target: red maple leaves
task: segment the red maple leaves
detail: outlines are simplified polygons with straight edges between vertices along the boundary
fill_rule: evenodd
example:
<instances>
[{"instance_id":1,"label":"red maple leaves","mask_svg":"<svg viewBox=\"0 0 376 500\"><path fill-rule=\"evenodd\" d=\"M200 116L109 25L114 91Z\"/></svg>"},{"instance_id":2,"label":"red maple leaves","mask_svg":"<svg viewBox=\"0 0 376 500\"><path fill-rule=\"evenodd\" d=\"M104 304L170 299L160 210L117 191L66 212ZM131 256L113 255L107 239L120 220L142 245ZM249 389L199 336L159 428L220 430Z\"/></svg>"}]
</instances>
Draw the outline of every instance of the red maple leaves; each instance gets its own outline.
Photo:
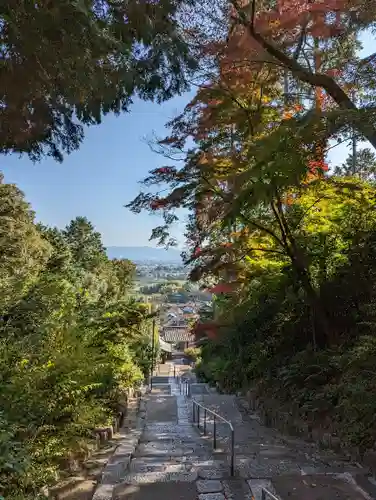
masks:
<instances>
[{"instance_id":1,"label":"red maple leaves","mask_svg":"<svg viewBox=\"0 0 376 500\"><path fill-rule=\"evenodd\" d=\"M343 30L342 18L341 14L347 10L349 5L347 0L277 0L274 8L261 11L255 13L255 28L260 34L264 35L283 36L284 40L294 41L300 34L303 26L306 33L318 38L323 39L339 35ZM237 17L237 12L233 12L233 17ZM249 3L248 1L242 1L243 5Z\"/></svg>"},{"instance_id":2,"label":"red maple leaves","mask_svg":"<svg viewBox=\"0 0 376 500\"><path fill-rule=\"evenodd\" d=\"M200 247L196 247L194 250L193 255L194 258L196 258L200 256L202 252L202 249Z\"/></svg>"},{"instance_id":3,"label":"red maple leaves","mask_svg":"<svg viewBox=\"0 0 376 500\"><path fill-rule=\"evenodd\" d=\"M175 173L175 169L174 167L170 167L164 166L166 167L162 167L155 169L154 173L155 172L157 174L170 174Z\"/></svg>"},{"instance_id":4,"label":"red maple leaves","mask_svg":"<svg viewBox=\"0 0 376 500\"><path fill-rule=\"evenodd\" d=\"M193 334L194 334L196 338L202 338L205 334L209 339L214 340L218 337L218 327L217 323L213 322L214 321L210 322L202 323L199 321L194 325L193 330Z\"/></svg>"},{"instance_id":5,"label":"red maple leaves","mask_svg":"<svg viewBox=\"0 0 376 500\"><path fill-rule=\"evenodd\" d=\"M165 198L158 198L151 200L150 205L150 209L154 211L165 207L167 206L168 202Z\"/></svg>"},{"instance_id":6,"label":"red maple leaves","mask_svg":"<svg viewBox=\"0 0 376 500\"><path fill-rule=\"evenodd\" d=\"M234 291L234 287L232 284L228 283L219 283L209 290L210 293L215 294L225 294L230 293Z\"/></svg>"},{"instance_id":7,"label":"red maple leaves","mask_svg":"<svg viewBox=\"0 0 376 500\"><path fill-rule=\"evenodd\" d=\"M311 174L316 176L324 173L328 171L329 170L329 166L325 161L321 160L312 160L308 162L308 169L310 173Z\"/></svg>"}]
</instances>

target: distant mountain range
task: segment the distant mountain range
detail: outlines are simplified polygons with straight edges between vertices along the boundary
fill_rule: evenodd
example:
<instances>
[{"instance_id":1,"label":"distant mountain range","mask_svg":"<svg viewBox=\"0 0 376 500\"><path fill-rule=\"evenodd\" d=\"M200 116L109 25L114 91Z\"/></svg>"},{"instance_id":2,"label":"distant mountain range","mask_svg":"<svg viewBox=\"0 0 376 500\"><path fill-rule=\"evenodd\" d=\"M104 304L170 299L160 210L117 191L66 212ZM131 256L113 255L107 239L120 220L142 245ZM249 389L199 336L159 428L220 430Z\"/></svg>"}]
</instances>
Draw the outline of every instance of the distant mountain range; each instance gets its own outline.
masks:
<instances>
[{"instance_id":1,"label":"distant mountain range","mask_svg":"<svg viewBox=\"0 0 376 500\"><path fill-rule=\"evenodd\" d=\"M115 258L120 259L122 258L131 260L135 262L146 262L146 261L170 263L183 263L180 256L181 250L173 249L166 250L162 248L144 247L123 247L113 246L111 247L107 247L107 254L110 259L114 259Z\"/></svg>"}]
</instances>

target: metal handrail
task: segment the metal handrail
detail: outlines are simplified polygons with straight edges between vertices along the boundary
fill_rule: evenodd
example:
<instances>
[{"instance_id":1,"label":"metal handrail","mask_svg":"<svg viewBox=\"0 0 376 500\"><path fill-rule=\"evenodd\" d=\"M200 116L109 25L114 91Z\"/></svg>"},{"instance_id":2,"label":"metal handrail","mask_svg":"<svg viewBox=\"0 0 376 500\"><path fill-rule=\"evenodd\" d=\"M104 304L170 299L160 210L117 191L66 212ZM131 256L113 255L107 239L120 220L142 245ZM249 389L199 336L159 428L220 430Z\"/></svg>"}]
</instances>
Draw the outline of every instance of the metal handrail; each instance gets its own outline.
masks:
<instances>
[{"instance_id":1,"label":"metal handrail","mask_svg":"<svg viewBox=\"0 0 376 500\"><path fill-rule=\"evenodd\" d=\"M197 424L198 429L200 426L200 409L202 409L204 413L203 432L206 436L206 420L207 414L213 415L213 448L216 449L217 445L217 437L216 430L217 418L223 422L229 426L231 434L231 445L230 468L230 473L233 477L235 473L235 434L233 425L231 421L225 419L225 418L201 404L193 398L192 401L193 424Z\"/></svg>"},{"instance_id":2,"label":"metal handrail","mask_svg":"<svg viewBox=\"0 0 376 500\"><path fill-rule=\"evenodd\" d=\"M266 488L262 487L261 490L261 500L269 500L267 499L274 500L280 500L280 499L268 490Z\"/></svg>"},{"instance_id":3,"label":"metal handrail","mask_svg":"<svg viewBox=\"0 0 376 500\"><path fill-rule=\"evenodd\" d=\"M187 379L183 379L182 380L181 375L178 380L179 382L179 390L180 394L182 394L188 396L190 395L190 387L189 382Z\"/></svg>"}]
</instances>

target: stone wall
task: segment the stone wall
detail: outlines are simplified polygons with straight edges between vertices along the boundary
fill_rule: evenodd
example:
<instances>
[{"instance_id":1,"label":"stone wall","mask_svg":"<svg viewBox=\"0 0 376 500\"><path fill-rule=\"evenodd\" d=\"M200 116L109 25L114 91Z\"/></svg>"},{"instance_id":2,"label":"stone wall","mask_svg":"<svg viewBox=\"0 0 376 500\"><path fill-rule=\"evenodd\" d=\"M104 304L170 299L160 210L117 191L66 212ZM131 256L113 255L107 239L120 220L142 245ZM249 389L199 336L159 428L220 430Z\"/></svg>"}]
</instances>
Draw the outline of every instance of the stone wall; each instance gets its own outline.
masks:
<instances>
[{"instance_id":1,"label":"stone wall","mask_svg":"<svg viewBox=\"0 0 376 500\"><path fill-rule=\"evenodd\" d=\"M365 466L370 468L372 473L376 475L376 449L372 449L362 452L357 448L349 449L342 446L341 440L336 433L335 425L328 416L318 423L315 415L308 415L304 420L299 414L299 408L292 403L287 406L283 406L280 401L260 395L256 389L249 389L243 395L242 399L246 406L246 409L257 413L261 422L265 425L276 429L286 435L294 436L317 444L320 448L331 450L339 454L343 457L360 462Z\"/></svg>"},{"instance_id":2,"label":"stone wall","mask_svg":"<svg viewBox=\"0 0 376 500\"><path fill-rule=\"evenodd\" d=\"M244 395L244 399L249 410L256 412L264 425L274 428L287 435L297 436L309 441L317 443L320 447L333 450L352 457L359 459L359 450L344 450L341 445L341 440L336 434L334 423L328 417L324 418L320 424L317 423L317 419L315 415L307 415L305 419L300 416L298 407L294 407L294 403L287 406L283 406L280 401L266 397L262 397L256 389L248 389Z\"/></svg>"},{"instance_id":3,"label":"stone wall","mask_svg":"<svg viewBox=\"0 0 376 500\"><path fill-rule=\"evenodd\" d=\"M329 418L323 419L320 426L313 415L304 420L299 415L299 408L294 406L294 402L287 407L282 405L280 401L266 397L260 395L256 389L249 389L243 395L242 400L248 410L257 413L260 418L261 422L265 425L276 429L285 435L296 436L314 443L323 449L331 450L339 454L343 457L360 463L365 467L369 468L371 473L376 477L376 435L374 448L362 452L357 448L349 449L342 446L341 439L337 436L334 424Z\"/></svg>"}]
</instances>

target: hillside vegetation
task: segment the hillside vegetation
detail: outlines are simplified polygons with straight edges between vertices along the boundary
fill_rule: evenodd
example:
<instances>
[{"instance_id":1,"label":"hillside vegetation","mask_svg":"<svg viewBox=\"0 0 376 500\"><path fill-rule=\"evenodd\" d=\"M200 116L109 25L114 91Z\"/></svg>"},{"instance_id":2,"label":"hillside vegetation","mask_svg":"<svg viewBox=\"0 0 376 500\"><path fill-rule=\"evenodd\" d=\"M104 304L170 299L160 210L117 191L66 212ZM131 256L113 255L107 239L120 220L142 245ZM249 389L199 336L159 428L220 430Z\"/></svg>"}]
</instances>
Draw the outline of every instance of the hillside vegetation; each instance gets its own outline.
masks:
<instances>
[{"instance_id":1,"label":"hillside vegetation","mask_svg":"<svg viewBox=\"0 0 376 500\"><path fill-rule=\"evenodd\" d=\"M152 236L162 245L173 243L171 228L183 209L186 226L187 248L185 259L193 268L189 278L206 287L217 283L215 314L204 318L196 328L197 338L202 340L201 362L197 363L200 374L228 391L254 389L261 399L273 401L283 414L304 422L307 430L317 427L340 438L341 445L361 453L374 447L376 439L376 369L375 275L376 269L376 201L375 54L361 58L362 39L373 40L376 17L375 2L334 0L324 2L304 0L225 2L218 0L205 9L205 1L186 18L188 37L204 75L202 84L184 110L167 124L169 132L153 148L168 159L168 165L152 169L144 180L144 190L128 205L136 214L143 210L163 216L161 224L153 230ZM339 159L349 146L351 153L343 164Z\"/></svg>"},{"instance_id":2,"label":"hillside vegetation","mask_svg":"<svg viewBox=\"0 0 376 500\"><path fill-rule=\"evenodd\" d=\"M69 464L86 456L94 441L93 431L96 427L109 425L126 397L126 389L139 387L150 366L150 339L151 327L147 309L129 299L135 267L130 261L112 261L107 258L100 236L85 217L77 217L63 231L35 224L32 210L17 187L1 182L0 187L0 226L2 236L0 274L0 305L1 309L0 358L1 427L0 450L0 491L7 500L36 499L41 487L55 481L61 469L69 470Z\"/></svg>"}]
</instances>

